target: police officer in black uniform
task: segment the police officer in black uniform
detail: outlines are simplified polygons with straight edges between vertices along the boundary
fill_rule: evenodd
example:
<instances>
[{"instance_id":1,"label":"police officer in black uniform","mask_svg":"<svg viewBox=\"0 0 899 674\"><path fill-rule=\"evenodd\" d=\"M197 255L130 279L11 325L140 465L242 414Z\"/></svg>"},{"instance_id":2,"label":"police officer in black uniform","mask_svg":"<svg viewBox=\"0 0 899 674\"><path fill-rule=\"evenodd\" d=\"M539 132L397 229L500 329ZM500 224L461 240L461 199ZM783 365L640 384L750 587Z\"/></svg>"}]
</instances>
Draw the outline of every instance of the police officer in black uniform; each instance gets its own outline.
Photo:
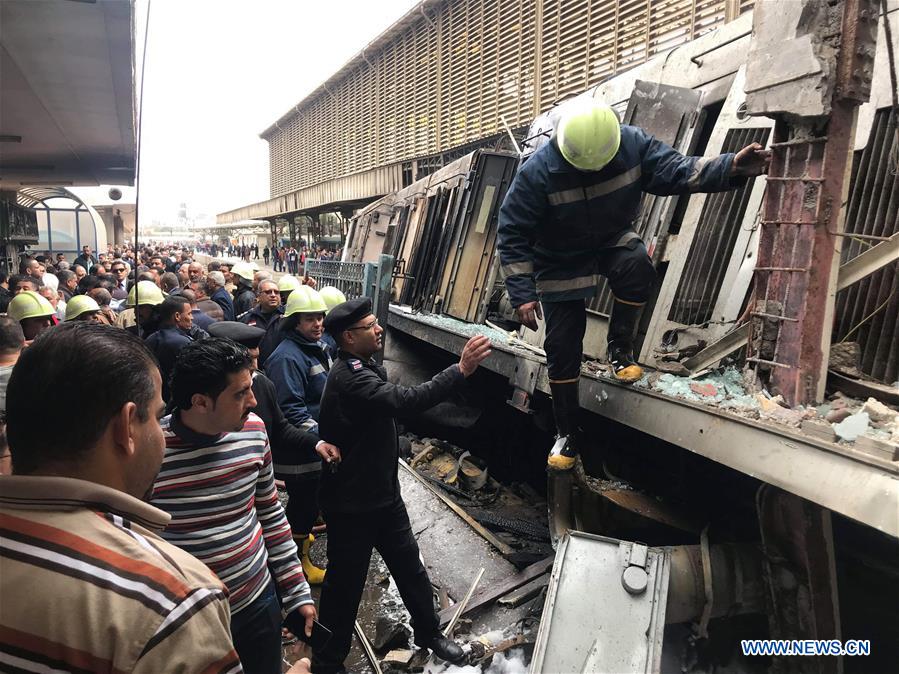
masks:
<instances>
[{"instance_id":1,"label":"police officer in black uniform","mask_svg":"<svg viewBox=\"0 0 899 674\"><path fill-rule=\"evenodd\" d=\"M471 338L463 350L459 363L445 369L428 382L409 388L388 383L386 370L371 359L382 347L382 330L371 310L371 300L362 297L336 306L325 318L325 328L335 339L340 350L331 368L321 402L319 429L321 437L341 448L341 460L336 471L324 471L320 491L320 503L328 525L327 549L328 567L321 597L319 620L334 633L326 645L314 653L313 671L319 674L344 671L343 662L349 652L356 614L366 579L372 550L377 548L392 575L411 617L416 644L453 663L465 657L460 646L440 634L429 578L420 558L398 482L398 444L395 415L421 412L448 398L491 352L489 338L481 336Z\"/></svg>"}]
</instances>

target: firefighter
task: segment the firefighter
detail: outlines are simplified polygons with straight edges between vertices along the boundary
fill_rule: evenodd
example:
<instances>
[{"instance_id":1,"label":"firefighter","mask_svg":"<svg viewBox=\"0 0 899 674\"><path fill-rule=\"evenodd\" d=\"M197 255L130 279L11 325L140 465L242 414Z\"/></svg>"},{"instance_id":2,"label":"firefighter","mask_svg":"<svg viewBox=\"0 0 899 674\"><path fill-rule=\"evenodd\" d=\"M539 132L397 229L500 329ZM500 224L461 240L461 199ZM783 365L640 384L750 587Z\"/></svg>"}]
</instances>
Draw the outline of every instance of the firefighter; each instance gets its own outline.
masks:
<instances>
[{"instance_id":1,"label":"firefighter","mask_svg":"<svg viewBox=\"0 0 899 674\"><path fill-rule=\"evenodd\" d=\"M55 310L47 300L36 292L28 290L20 292L13 297L9 304L7 311L8 316L20 324L27 346L41 333L54 325Z\"/></svg>"},{"instance_id":2,"label":"firefighter","mask_svg":"<svg viewBox=\"0 0 899 674\"><path fill-rule=\"evenodd\" d=\"M343 292L336 287L332 286L324 286L319 292L329 311L333 309L337 306L347 301L346 297ZM322 340L328 345L332 359L336 357L337 351L337 345L332 335L326 331L322 336Z\"/></svg>"},{"instance_id":3,"label":"firefighter","mask_svg":"<svg viewBox=\"0 0 899 674\"><path fill-rule=\"evenodd\" d=\"M100 313L101 309L97 302L91 297L86 295L76 295L66 304L65 321L81 321L90 323L101 324Z\"/></svg>"},{"instance_id":4,"label":"firefighter","mask_svg":"<svg viewBox=\"0 0 899 674\"><path fill-rule=\"evenodd\" d=\"M158 312L157 308L164 300L164 296L161 290L151 281L140 281L128 291L127 306L131 310L130 325L121 325L134 334L146 340L158 327ZM140 330L135 321L135 313L140 319ZM125 318L126 311L119 318Z\"/></svg>"},{"instance_id":5,"label":"firefighter","mask_svg":"<svg viewBox=\"0 0 899 674\"><path fill-rule=\"evenodd\" d=\"M642 378L642 368L634 361L633 348L638 319L656 281L656 273L643 241L633 230L643 192L660 195L723 191L742 185L746 177L764 173L770 155L756 142L738 152L712 157L685 157L639 128L620 124L612 108L592 99L571 103L563 113L550 141L534 153L519 170L501 206L498 230L498 249L507 291L521 323L537 331L537 320L546 312L545 350L558 437L548 457L549 468L567 470L574 466L580 442L576 420L583 337L586 329L585 301L595 295L600 276L605 276L615 298L608 326L607 358L612 377L629 384Z\"/></svg>"},{"instance_id":6,"label":"firefighter","mask_svg":"<svg viewBox=\"0 0 899 674\"><path fill-rule=\"evenodd\" d=\"M317 434L321 397L332 362L328 349L322 340L324 318L327 308L318 292L307 286L301 286L289 296L283 319L278 322L282 340L269 358L265 362L265 372L276 390L278 406L289 423L310 433ZM298 460L286 470L275 469L276 478L284 480L288 493L287 517L301 555L303 570L310 584L322 584L326 571L314 565L308 553L313 542L312 528L318 514L318 492L322 461L314 453L301 464Z\"/></svg>"}]
</instances>

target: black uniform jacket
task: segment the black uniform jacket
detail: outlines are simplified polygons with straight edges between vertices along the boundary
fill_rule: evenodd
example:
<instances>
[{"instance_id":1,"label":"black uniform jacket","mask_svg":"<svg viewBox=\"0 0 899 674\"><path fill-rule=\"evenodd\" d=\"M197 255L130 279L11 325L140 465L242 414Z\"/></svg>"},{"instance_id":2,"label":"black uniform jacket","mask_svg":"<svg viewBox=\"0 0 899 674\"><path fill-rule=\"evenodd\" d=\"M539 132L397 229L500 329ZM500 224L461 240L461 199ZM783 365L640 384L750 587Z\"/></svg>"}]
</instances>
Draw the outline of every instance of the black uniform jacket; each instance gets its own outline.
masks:
<instances>
[{"instance_id":1,"label":"black uniform jacket","mask_svg":"<svg viewBox=\"0 0 899 674\"><path fill-rule=\"evenodd\" d=\"M258 404L252 411L262 419L265 424L272 454L273 468L276 478L285 480L293 478L300 474L320 470L320 464L314 462L320 458L314 448L320 439L316 434L295 427L287 421L277 403L277 394L273 383L261 372L255 371L253 375L252 390Z\"/></svg>"},{"instance_id":2,"label":"black uniform jacket","mask_svg":"<svg viewBox=\"0 0 899 674\"><path fill-rule=\"evenodd\" d=\"M372 361L366 362L339 350L337 359L332 365L322 397L319 424L319 436L340 448L342 459L336 472L323 470L319 502L325 512L353 513L366 511L390 505L400 498L398 475L398 441L394 417L422 412L445 399L465 381L458 365L452 365L427 382L408 388L388 382L386 370Z\"/></svg>"}]
</instances>

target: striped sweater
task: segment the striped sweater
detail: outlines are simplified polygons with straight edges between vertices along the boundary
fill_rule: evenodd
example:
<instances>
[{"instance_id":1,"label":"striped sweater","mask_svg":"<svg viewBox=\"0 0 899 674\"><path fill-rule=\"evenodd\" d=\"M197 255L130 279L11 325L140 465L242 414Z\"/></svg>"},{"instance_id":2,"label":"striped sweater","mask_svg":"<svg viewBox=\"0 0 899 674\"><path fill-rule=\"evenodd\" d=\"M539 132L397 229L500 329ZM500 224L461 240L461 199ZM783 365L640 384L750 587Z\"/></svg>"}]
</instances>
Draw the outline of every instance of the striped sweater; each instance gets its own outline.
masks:
<instances>
[{"instance_id":1,"label":"striped sweater","mask_svg":"<svg viewBox=\"0 0 899 674\"><path fill-rule=\"evenodd\" d=\"M158 537L170 518L163 512L122 492L92 482L63 477L14 476L0 478L0 671L133 672L137 673L182 672L238 673L242 670L231 642L228 600L222 583L202 563Z\"/></svg>"},{"instance_id":2,"label":"striped sweater","mask_svg":"<svg viewBox=\"0 0 899 674\"><path fill-rule=\"evenodd\" d=\"M284 616L303 604L313 603L309 586L304 577L290 529L275 487L270 450L263 421L251 413L241 430L219 436L206 436L193 432L181 423L176 413L161 420L166 442L165 456L154 486L152 504L172 515L172 520L163 535L170 542L193 555L208 565L228 587L232 614L239 612L260 595L273 575Z\"/></svg>"}]
</instances>

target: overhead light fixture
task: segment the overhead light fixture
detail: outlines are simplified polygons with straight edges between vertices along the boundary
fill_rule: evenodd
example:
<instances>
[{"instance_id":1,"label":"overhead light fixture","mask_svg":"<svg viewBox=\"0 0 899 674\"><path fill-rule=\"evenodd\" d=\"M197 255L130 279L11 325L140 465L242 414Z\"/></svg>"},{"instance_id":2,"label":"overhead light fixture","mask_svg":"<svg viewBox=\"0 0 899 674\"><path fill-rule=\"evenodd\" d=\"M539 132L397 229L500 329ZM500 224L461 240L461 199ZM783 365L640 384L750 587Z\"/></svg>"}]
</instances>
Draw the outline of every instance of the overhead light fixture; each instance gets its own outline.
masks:
<instances>
[{"instance_id":1,"label":"overhead light fixture","mask_svg":"<svg viewBox=\"0 0 899 674\"><path fill-rule=\"evenodd\" d=\"M0 142L11 143L22 143L22 136L18 135L6 134L0 134Z\"/></svg>"}]
</instances>

